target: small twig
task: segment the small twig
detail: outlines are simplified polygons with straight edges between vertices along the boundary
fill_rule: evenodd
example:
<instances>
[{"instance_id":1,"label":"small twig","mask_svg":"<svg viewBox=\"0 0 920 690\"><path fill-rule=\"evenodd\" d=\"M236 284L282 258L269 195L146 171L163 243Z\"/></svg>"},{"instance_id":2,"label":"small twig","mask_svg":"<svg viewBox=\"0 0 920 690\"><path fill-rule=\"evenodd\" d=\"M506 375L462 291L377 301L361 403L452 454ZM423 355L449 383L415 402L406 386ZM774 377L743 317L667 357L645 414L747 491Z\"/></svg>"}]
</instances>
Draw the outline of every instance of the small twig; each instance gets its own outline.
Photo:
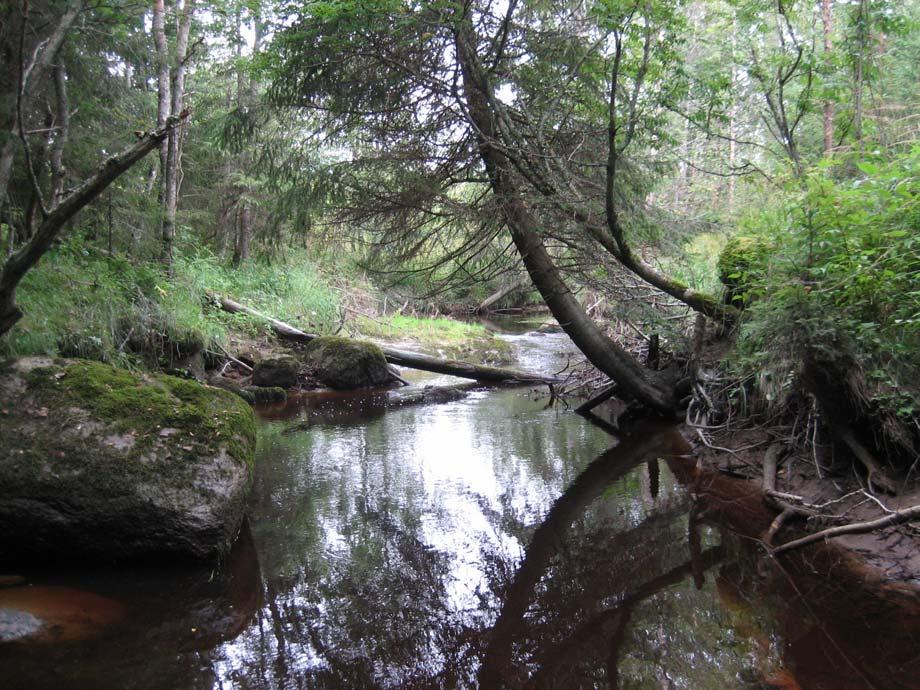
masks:
<instances>
[{"instance_id":1,"label":"small twig","mask_svg":"<svg viewBox=\"0 0 920 690\"><path fill-rule=\"evenodd\" d=\"M241 367L248 372L252 372L253 368L236 358L229 354L222 346L218 345L219 348L223 354L227 359ZM211 353L214 354L219 354L217 353Z\"/></svg>"}]
</instances>

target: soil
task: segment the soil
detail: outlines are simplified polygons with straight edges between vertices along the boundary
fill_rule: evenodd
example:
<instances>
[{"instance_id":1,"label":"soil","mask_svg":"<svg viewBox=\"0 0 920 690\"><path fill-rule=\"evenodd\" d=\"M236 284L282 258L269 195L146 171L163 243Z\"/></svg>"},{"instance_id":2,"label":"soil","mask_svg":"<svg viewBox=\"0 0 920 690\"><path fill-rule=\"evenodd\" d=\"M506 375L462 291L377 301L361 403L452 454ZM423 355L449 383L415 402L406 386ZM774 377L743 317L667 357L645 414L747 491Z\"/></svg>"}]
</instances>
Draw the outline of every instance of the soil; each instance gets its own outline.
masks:
<instances>
[{"instance_id":1,"label":"soil","mask_svg":"<svg viewBox=\"0 0 920 690\"><path fill-rule=\"evenodd\" d=\"M887 512L920 504L920 486L902 483L897 496L869 492L864 476L858 475L849 462L834 465L830 446L823 446L819 441L814 453L799 449L793 450L778 462L776 491L801 497L803 504L825 505L820 511L822 517L790 520L773 539L774 546L835 525L874 520L885 516ZM866 575L891 585L907 586L920 592L920 525L905 523L872 532L835 537L831 543L847 550L867 568ZM772 428L743 428L715 434L707 432L704 443L697 431L688 428L687 435L695 443L697 455L703 466L723 474L747 478L757 490L762 486L762 461L767 450L773 443L782 442L787 430ZM805 546L802 551L815 547Z\"/></svg>"}]
</instances>

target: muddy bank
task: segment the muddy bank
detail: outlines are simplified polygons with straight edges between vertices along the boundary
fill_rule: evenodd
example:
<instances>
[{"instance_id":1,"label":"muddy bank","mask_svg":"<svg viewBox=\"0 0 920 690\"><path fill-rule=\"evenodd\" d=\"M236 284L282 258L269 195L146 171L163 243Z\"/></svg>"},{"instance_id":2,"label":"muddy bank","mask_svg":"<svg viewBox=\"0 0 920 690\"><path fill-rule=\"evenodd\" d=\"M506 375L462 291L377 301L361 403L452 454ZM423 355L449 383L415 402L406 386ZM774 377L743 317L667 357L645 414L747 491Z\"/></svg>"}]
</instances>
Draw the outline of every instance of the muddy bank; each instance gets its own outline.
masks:
<instances>
[{"instance_id":1,"label":"muddy bank","mask_svg":"<svg viewBox=\"0 0 920 690\"><path fill-rule=\"evenodd\" d=\"M920 504L920 488L902 482L897 496L870 491L861 476L832 467L829 446L819 447L810 453L802 449L794 449L779 454L776 476L776 491L788 495L790 505L811 507L812 516L800 516L784 521L772 539L773 547L836 525L875 520L897 510ZM764 537L780 511L766 499L763 492L763 462L768 450L784 440L780 430L765 428L748 428L706 438L709 445L704 444L695 430L689 428L684 432L694 445L694 452L706 468L717 474L745 479L760 505L758 512L763 512L757 524L769 518L761 532L751 536ZM830 541L869 578L896 586L920 588L920 530L910 522L863 534L836 536ZM816 546L804 546L803 551L813 553L821 550Z\"/></svg>"},{"instance_id":2,"label":"muddy bank","mask_svg":"<svg viewBox=\"0 0 920 690\"><path fill-rule=\"evenodd\" d=\"M737 545L757 559L759 575L764 578L757 586L765 587L806 612L813 624L785 631L789 639L786 649L797 669L796 677L799 687L868 688L916 688L917 669L916 638L920 624L920 583L910 569L910 559L902 559L899 552L889 552L885 542L891 537L878 534L873 549L860 548L848 537L814 545L773 557L762 540L777 513L767 505L759 484L727 475L712 466L718 456L703 452L696 458L669 458L668 467L681 482L691 488L694 499L694 519L700 524L721 524L742 538ZM742 577L722 580L726 596L740 600L750 596ZM866 650L863 625L871 627L881 644ZM791 526L781 531L777 542L801 535L801 526ZM821 668L815 667L815 657L829 662ZM882 564L898 564L897 570Z\"/></svg>"}]
</instances>

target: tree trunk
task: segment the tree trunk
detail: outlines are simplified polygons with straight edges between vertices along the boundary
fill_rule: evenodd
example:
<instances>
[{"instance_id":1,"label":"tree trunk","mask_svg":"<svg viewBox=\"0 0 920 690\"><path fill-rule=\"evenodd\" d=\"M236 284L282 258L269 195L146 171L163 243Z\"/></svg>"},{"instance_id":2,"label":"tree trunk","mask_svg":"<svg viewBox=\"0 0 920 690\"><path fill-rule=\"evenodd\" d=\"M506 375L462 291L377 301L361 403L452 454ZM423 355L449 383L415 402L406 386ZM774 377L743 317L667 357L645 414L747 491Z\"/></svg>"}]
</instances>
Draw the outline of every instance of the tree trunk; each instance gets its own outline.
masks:
<instances>
[{"instance_id":1,"label":"tree trunk","mask_svg":"<svg viewBox=\"0 0 920 690\"><path fill-rule=\"evenodd\" d=\"M180 150L182 138L182 125L169 130L166 167L164 176L165 198L165 210L162 230L163 260L167 268L171 269L173 257L173 248L176 232L176 216L178 203ZM175 118L183 109L185 73L193 0L184 0L180 13L173 67L170 84L170 115Z\"/></svg>"},{"instance_id":2,"label":"tree trunk","mask_svg":"<svg viewBox=\"0 0 920 690\"><path fill-rule=\"evenodd\" d=\"M18 136L19 123L17 109L17 94L19 90L21 76L21 99L23 106L31 99L36 85L42 83L70 29L83 7L82 1L68 3L47 38L37 41L32 50L31 56L27 59L25 55L19 55L18 59L22 61L22 73L11 81L14 86L6 93L0 95L0 103L7 111L0 114L7 123L8 134L0 152L0 208L5 204L16 151L19 145ZM12 21L21 21L23 25L15 30L24 31L25 27L21 13L15 10L8 15ZM5 69L19 70L11 66L4 66Z\"/></svg>"},{"instance_id":3,"label":"tree trunk","mask_svg":"<svg viewBox=\"0 0 920 690\"><path fill-rule=\"evenodd\" d=\"M44 121L45 135L32 157L35 171L36 179L40 179L48 165L49 153L54 135L54 115L49 108ZM32 236L42 209L42 200L40 196L40 190L32 189L26 210L22 240L26 241Z\"/></svg>"},{"instance_id":4,"label":"tree trunk","mask_svg":"<svg viewBox=\"0 0 920 690\"><path fill-rule=\"evenodd\" d=\"M523 289L529 285L528 281L522 279L514 281L510 284L503 287L488 297L477 307L476 312L481 313L487 311L490 307L509 295L519 290Z\"/></svg>"},{"instance_id":5,"label":"tree trunk","mask_svg":"<svg viewBox=\"0 0 920 690\"><path fill-rule=\"evenodd\" d=\"M168 117L170 109L170 87L168 49L165 31L165 13L164 0L154 0L152 27L155 50L155 64L157 75L157 128L161 127ZM168 140L164 140L160 146L159 153L159 167L161 180L157 196L159 205L164 202L165 192L163 180L167 166L168 146ZM148 183L151 189L156 179L155 173L151 172L151 177Z\"/></svg>"},{"instance_id":6,"label":"tree trunk","mask_svg":"<svg viewBox=\"0 0 920 690\"><path fill-rule=\"evenodd\" d=\"M251 209L244 199L240 199L240 205L238 210L237 235L235 248L233 258L233 265L238 266L242 263L248 260L250 253L250 246L252 229L251 216Z\"/></svg>"},{"instance_id":7,"label":"tree trunk","mask_svg":"<svg viewBox=\"0 0 920 690\"><path fill-rule=\"evenodd\" d=\"M64 198L47 216L26 245L9 257L0 271L0 337L8 332L23 315L15 302L15 292L20 281L48 250L65 224L84 207L96 198L116 179L157 146L181 120L180 116L169 118L163 127L145 135L135 144L103 162L97 172Z\"/></svg>"},{"instance_id":8,"label":"tree trunk","mask_svg":"<svg viewBox=\"0 0 920 690\"><path fill-rule=\"evenodd\" d=\"M857 25L856 29L857 43L857 52L855 65L853 103L854 107L854 117L853 121L854 137L858 144L861 152L863 145L863 108L865 73L865 61L868 50L869 34L869 27L868 4L867 0L859 0L859 7L857 15Z\"/></svg>"},{"instance_id":9,"label":"tree trunk","mask_svg":"<svg viewBox=\"0 0 920 690\"><path fill-rule=\"evenodd\" d=\"M67 77L65 67L61 61L54 67L54 76L56 103L56 130L50 157L50 164L52 177L51 192L51 202L52 208L58 205L63 198L66 171L63 162L64 152L69 135L70 125L69 103L66 84Z\"/></svg>"},{"instance_id":10,"label":"tree trunk","mask_svg":"<svg viewBox=\"0 0 920 690\"><path fill-rule=\"evenodd\" d=\"M537 232L541 225L525 205L511 172L512 166L496 140L494 93L486 75L478 61L469 18L464 18L457 30L455 43L461 70L463 91L469 116L477 132L480 154L488 174L493 192L496 196L515 245L535 286L560 325L592 364L620 385L623 395L637 400L666 415L673 415L677 406L673 390L652 380L633 357L600 331L566 284Z\"/></svg>"},{"instance_id":11,"label":"tree trunk","mask_svg":"<svg viewBox=\"0 0 920 690\"><path fill-rule=\"evenodd\" d=\"M830 69L832 44L831 40L832 32L832 0L822 0L823 47L823 56L826 69ZM834 146L833 135L834 105L831 99L825 98L823 105L823 151L825 155L829 155Z\"/></svg>"}]
</instances>

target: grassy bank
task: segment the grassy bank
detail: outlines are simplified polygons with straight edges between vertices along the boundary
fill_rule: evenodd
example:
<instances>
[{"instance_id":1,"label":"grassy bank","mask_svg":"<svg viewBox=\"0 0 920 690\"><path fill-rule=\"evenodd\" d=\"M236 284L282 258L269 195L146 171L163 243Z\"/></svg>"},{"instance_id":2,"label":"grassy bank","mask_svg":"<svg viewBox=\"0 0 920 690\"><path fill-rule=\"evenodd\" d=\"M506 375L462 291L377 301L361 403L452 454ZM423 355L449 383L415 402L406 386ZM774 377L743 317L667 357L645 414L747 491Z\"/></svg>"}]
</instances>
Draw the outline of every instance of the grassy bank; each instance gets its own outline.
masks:
<instances>
[{"instance_id":1,"label":"grassy bank","mask_svg":"<svg viewBox=\"0 0 920 690\"><path fill-rule=\"evenodd\" d=\"M373 289L356 277L328 276L307 256L299 255L271 264L253 261L235 269L208 252L178 254L170 276L157 264L89 251L75 244L64 244L45 257L39 267L27 275L18 292L18 302L25 316L0 343L0 354L12 356L53 355L82 357L129 366L168 366L174 353L202 348L215 351L228 346L232 334L253 338L269 335L266 325L246 317L226 314L208 302L208 291L229 295L256 309L312 333L327 334L338 332L406 345L422 351L457 358L469 357L496 362L507 360L507 347L481 326L449 320L375 314ZM358 294L367 316L343 309L342 301L350 301Z\"/></svg>"},{"instance_id":2,"label":"grassy bank","mask_svg":"<svg viewBox=\"0 0 920 690\"><path fill-rule=\"evenodd\" d=\"M396 314L371 318L359 315L356 324L357 329L363 337L395 343L403 343L412 348L453 359L471 359L492 364L502 364L510 362L511 356L510 348L506 342L494 337L483 325L444 318L422 318Z\"/></svg>"}]
</instances>

